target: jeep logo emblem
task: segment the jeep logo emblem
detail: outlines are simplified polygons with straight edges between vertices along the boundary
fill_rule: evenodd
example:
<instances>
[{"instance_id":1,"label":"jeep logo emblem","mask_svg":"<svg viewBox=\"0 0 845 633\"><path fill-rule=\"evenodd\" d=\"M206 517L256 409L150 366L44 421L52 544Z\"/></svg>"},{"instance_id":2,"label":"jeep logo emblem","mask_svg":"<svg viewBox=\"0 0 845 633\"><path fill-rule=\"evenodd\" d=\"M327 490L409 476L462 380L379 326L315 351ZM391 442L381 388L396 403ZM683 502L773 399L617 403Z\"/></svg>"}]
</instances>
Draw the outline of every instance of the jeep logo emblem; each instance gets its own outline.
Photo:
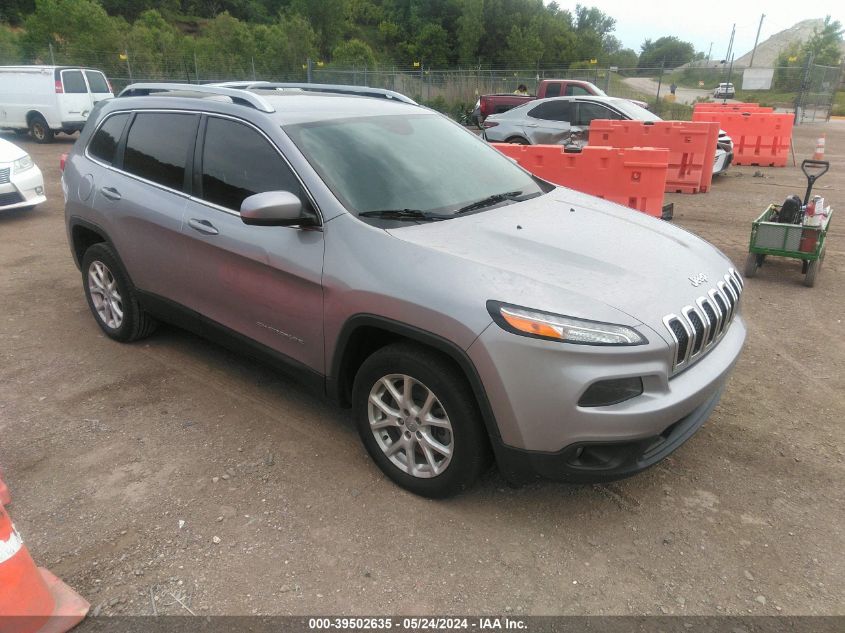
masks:
<instances>
[{"instance_id":1,"label":"jeep logo emblem","mask_svg":"<svg viewBox=\"0 0 845 633\"><path fill-rule=\"evenodd\" d=\"M689 277L688 279L693 286L696 287L708 281L707 276L703 273L699 273L698 275Z\"/></svg>"}]
</instances>

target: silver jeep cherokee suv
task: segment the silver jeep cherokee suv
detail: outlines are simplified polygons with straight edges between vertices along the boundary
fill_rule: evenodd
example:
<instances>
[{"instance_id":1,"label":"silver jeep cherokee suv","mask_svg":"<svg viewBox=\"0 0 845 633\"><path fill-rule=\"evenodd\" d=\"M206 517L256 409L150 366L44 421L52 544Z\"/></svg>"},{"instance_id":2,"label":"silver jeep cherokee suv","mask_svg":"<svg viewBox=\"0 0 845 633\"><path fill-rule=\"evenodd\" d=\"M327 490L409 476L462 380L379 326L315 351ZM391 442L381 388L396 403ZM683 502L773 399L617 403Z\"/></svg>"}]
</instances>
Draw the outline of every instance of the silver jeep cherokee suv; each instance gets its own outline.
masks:
<instances>
[{"instance_id":1,"label":"silver jeep cherokee suv","mask_svg":"<svg viewBox=\"0 0 845 633\"><path fill-rule=\"evenodd\" d=\"M363 444L386 476L421 496L441 497L468 487L493 457L504 476L515 483L540 476L576 483L627 477L656 463L691 437L714 409L747 334L738 309L743 282L727 258L709 243L668 223L538 179L447 118L405 100L283 90L269 84L247 89L169 85L131 86L122 96L98 105L67 160L63 176L68 236L93 316L107 336L126 343L151 334L157 319L173 322L289 369L352 410Z\"/></svg>"}]
</instances>

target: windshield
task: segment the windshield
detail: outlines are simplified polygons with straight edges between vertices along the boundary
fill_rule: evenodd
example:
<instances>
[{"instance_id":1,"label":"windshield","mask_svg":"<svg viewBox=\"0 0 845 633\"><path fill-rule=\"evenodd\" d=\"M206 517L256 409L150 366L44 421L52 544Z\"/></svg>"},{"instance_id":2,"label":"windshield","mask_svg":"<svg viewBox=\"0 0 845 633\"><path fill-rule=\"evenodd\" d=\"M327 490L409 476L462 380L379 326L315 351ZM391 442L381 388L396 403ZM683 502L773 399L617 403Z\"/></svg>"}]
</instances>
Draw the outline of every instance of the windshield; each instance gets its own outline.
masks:
<instances>
[{"instance_id":1,"label":"windshield","mask_svg":"<svg viewBox=\"0 0 845 633\"><path fill-rule=\"evenodd\" d=\"M544 191L537 182L503 155L476 137L439 114L377 116L323 121L285 126L284 129L340 201L352 212L358 214L392 210L430 212L449 216L475 202L506 193L511 195L486 206L507 200L536 196Z\"/></svg>"}]
</instances>

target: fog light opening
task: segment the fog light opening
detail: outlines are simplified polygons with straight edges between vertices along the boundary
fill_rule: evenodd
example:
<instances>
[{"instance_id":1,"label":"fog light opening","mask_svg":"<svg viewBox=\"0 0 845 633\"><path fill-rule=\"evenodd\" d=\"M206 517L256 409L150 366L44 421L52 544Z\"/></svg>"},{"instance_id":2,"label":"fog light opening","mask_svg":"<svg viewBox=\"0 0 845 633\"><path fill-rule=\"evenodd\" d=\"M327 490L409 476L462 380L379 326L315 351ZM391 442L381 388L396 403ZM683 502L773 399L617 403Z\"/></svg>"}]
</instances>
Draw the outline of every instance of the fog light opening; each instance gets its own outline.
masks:
<instances>
[{"instance_id":1,"label":"fog light opening","mask_svg":"<svg viewBox=\"0 0 845 633\"><path fill-rule=\"evenodd\" d=\"M43 187L39 186L38 185L35 189L37 195L42 195L44 190L43 191Z\"/></svg>"},{"instance_id":2,"label":"fog light opening","mask_svg":"<svg viewBox=\"0 0 845 633\"><path fill-rule=\"evenodd\" d=\"M578 406L587 407L607 406L620 403L643 394L643 383L641 377L631 377L618 379L604 380L593 383L584 393L578 402Z\"/></svg>"}]
</instances>

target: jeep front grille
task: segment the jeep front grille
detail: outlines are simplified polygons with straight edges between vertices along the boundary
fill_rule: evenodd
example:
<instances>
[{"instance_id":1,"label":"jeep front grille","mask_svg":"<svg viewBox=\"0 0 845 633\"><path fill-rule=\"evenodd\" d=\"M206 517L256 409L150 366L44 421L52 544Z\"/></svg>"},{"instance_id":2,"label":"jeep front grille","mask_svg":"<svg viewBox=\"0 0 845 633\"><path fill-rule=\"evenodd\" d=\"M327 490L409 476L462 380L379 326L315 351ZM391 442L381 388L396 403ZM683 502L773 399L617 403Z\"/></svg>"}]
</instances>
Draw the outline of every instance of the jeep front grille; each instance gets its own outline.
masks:
<instances>
[{"instance_id":1,"label":"jeep front grille","mask_svg":"<svg viewBox=\"0 0 845 633\"><path fill-rule=\"evenodd\" d=\"M684 306L678 314L670 314L664 317L663 321L670 333L674 343L674 352L672 374L684 369L702 357L715 346L726 332L736 314L744 283L739 274L732 267L727 274L702 296L696 299L693 305Z\"/></svg>"}]
</instances>

